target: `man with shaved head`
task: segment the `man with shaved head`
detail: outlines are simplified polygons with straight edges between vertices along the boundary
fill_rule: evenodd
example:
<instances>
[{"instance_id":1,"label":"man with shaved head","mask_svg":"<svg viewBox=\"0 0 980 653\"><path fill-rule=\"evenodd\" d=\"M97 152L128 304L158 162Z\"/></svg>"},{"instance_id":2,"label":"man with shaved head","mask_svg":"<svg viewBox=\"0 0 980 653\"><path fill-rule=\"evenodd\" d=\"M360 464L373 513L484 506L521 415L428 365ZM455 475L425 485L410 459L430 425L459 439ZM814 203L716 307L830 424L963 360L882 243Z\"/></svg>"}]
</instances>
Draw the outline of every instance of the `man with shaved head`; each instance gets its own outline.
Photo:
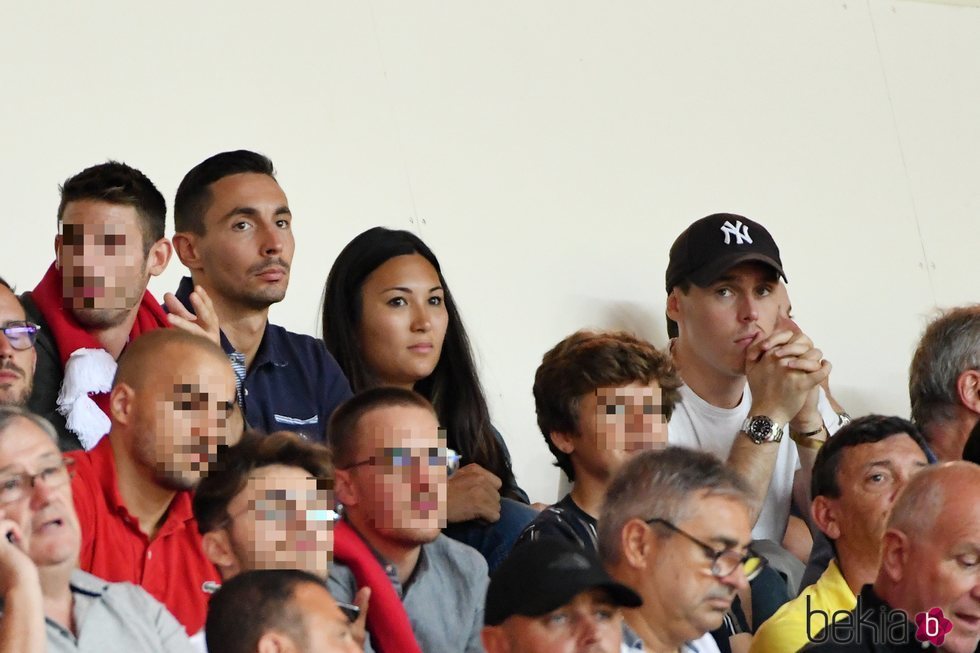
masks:
<instances>
[{"instance_id":1,"label":"man with shaved head","mask_svg":"<svg viewBox=\"0 0 980 653\"><path fill-rule=\"evenodd\" d=\"M816 643L802 649L810 653L828 651L860 652L869 651L905 651L931 646L949 653L974 653L980 640L980 465L960 461L944 464L921 471L913 477L895 503L882 539L881 564L876 580L863 588L854 611L825 629Z\"/></svg>"},{"instance_id":2,"label":"man with shaved head","mask_svg":"<svg viewBox=\"0 0 980 653\"><path fill-rule=\"evenodd\" d=\"M209 340L174 329L151 331L132 342L122 355L110 397L111 431L91 452L72 452L77 472L73 480L74 500L82 527L81 569L109 580L134 582L165 604L191 634L199 631L204 624L207 603L202 584L219 580L218 572L202 551L201 540L191 506L191 492L216 457L219 446L234 444L242 435L231 418L236 408L235 376L221 348Z\"/></svg>"}]
</instances>

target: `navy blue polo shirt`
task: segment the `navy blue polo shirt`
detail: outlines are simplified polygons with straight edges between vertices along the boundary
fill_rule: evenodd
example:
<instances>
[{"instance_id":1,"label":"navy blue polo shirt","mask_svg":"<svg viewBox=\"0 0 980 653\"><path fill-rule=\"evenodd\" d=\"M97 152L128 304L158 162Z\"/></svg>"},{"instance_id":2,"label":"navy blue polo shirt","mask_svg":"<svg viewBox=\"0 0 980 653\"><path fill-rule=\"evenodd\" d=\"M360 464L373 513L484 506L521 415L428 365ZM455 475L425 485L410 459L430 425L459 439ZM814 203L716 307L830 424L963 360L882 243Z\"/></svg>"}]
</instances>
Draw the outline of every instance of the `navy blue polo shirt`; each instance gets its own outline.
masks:
<instances>
[{"instance_id":1,"label":"navy blue polo shirt","mask_svg":"<svg viewBox=\"0 0 980 653\"><path fill-rule=\"evenodd\" d=\"M263 337L254 359L246 372L243 392L245 420L249 427L266 433L281 430L293 431L315 441L325 442L328 420L335 408L352 395L348 381L337 363L321 340L307 335L293 333L279 326L267 323ZM175 293L178 300L193 313L189 297L194 288L190 277L184 277ZM237 352L222 331L220 345L229 356Z\"/></svg>"}]
</instances>

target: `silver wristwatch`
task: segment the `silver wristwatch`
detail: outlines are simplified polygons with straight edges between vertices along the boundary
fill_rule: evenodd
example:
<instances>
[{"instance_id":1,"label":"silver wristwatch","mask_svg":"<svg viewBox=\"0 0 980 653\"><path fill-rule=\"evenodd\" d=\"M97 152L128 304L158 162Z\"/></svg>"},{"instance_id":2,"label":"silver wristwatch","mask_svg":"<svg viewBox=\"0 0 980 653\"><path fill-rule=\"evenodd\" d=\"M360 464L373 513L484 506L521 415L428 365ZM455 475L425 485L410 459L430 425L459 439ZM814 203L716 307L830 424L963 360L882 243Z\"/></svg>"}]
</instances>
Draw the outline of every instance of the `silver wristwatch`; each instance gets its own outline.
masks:
<instances>
[{"instance_id":1,"label":"silver wristwatch","mask_svg":"<svg viewBox=\"0 0 980 653\"><path fill-rule=\"evenodd\" d=\"M755 444L761 444L767 442L780 442L782 438L784 430L784 425L779 424L767 416L753 416L747 418L743 423L741 428Z\"/></svg>"}]
</instances>

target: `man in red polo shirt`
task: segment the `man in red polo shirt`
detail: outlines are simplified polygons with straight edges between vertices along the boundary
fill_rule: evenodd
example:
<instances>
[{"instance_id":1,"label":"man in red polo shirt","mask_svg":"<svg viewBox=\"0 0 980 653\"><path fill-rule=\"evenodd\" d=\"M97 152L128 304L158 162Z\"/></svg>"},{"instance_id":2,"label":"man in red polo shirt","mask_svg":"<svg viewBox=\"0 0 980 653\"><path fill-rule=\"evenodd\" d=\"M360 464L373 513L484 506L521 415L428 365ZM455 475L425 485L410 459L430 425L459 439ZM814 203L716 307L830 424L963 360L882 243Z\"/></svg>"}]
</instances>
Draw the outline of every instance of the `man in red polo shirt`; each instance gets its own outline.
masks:
<instances>
[{"instance_id":1,"label":"man in red polo shirt","mask_svg":"<svg viewBox=\"0 0 980 653\"><path fill-rule=\"evenodd\" d=\"M220 445L236 443L241 435L230 418L236 409L235 376L221 348L208 340L174 329L161 329L144 334L132 342L122 354L110 398L111 431L90 452L73 452L76 474L72 482L75 506L83 529L79 568L110 581L128 581L141 586L166 606L191 634L204 627L208 598L201 585L221 578L202 550L201 539L191 507L192 490L215 458Z\"/></svg>"}]
</instances>

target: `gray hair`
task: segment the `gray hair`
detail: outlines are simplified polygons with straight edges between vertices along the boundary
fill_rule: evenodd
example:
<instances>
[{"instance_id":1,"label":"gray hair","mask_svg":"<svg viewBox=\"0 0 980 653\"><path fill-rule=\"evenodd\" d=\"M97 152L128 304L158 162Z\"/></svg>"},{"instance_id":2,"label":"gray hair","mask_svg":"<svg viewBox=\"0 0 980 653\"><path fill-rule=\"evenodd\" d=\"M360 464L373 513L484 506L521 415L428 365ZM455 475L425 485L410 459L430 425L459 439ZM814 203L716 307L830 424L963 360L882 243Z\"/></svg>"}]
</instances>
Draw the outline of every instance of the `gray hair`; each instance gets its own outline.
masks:
<instances>
[{"instance_id":1,"label":"gray hair","mask_svg":"<svg viewBox=\"0 0 980 653\"><path fill-rule=\"evenodd\" d=\"M58 442L58 436L56 431L48 420L30 411L18 406L7 405L5 406L0 406L0 436L12 425L10 424L18 419L24 419L30 422L36 426L49 436L56 445Z\"/></svg>"},{"instance_id":2,"label":"gray hair","mask_svg":"<svg viewBox=\"0 0 980 653\"><path fill-rule=\"evenodd\" d=\"M598 534L598 552L604 564L616 564L621 556L621 533L627 522L637 518L644 520L660 518L676 523L684 521L695 507L699 491L709 496L720 496L733 498L752 508L755 504L752 492L742 477L713 455L705 452L678 447L669 447L661 451L648 451L637 455L620 470L608 488L599 521Z\"/></svg>"},{"instance_id":3,"label":"gray hair","mask_svg":"<svg viewBox=\"0 0 980 653\"><path fill-rule=\"evenodd\" d=\"M911 405L912 420L929 435L925 428L933 423L950 421L955 415L955 408L960 404L957 387L958 378L964 372L970 370L980 370L980 304L952 308L944 312L927 326L912 359L909 370L909 393Z\"/></svg>"}]
</instances>

